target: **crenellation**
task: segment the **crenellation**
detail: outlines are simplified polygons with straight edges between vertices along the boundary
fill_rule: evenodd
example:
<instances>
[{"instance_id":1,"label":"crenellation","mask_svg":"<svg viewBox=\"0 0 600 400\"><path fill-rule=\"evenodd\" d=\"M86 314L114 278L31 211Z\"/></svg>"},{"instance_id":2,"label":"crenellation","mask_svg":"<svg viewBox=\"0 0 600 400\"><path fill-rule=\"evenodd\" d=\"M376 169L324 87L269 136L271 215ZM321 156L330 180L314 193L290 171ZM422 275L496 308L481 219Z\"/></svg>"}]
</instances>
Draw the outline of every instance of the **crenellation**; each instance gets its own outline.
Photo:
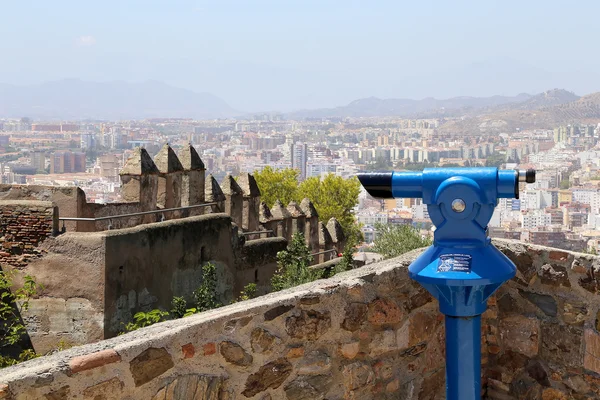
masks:
<instances>
[{"instance_id":1,"label":"crenellation","mask_svg":"<svg viewBox=\"0 0 600 400\"><path fill-rule=\"evenodd\" d=\"M336 256L332 251L334 247L334 243L332 238L328 230L325 225L321 222L318 223L319 243L318 253L322 253L315 257L315 263L323 263L330 260Z\"/></svg>"},{"instance_id":2,"label":"crenellation","mask_svg":"<svg viewBox=\"0 0 600 400\"><path fill-rule=\"evenodd\" d=\"M205 202L210 203L216 202L218 204L210 206L213 213L218 213L225 212L225 202L226 198L221 188L216 180L211 173L206 177L205 192Z\"/></svg>"},{"instance_id":3,"label":"crenellation","mask_svg":"<svg viewBox=\"0 0 600 400\"><path fill-rule=\"evenodd\" d=\"M242 227L243 207L243 193L241 188L231 175L226 175L220 186L225 197L225 212L231 217L233 222L237 224L240 228Z\"/></svg>"},{"instance_id":4,"label":"crenellation","mask_svg":"<svg viewBox=\"0 0 600 400\"><path fill-rule=\"evenodd\" d=\"M157 208L162 209L176 208L181 207L182 189L182 180L184 169L175 152L168 144L165 144L154 157L154 162L159 172L156 205ZM182 214L178 211L165 213L164 217L167 219L177 218Z\"/></svg>"},{"instance_id":5,"label":"crenellation","mask_svg":"<svg viewBox=\"0 0 600 400\"><path fill-rule=\"evenodd\" d=\"M137 147L127 161L120 173L120 178L122 183L121 192L122 199L126 202L139 202L141 211L151 211L156 209L158 190L158 181L160 173L153 160L145 149ZM155 215L147 215L142 218L144 223L155 222Z\"/></svg>"},{"instance_id":6,"label":"crenellation","mask_svg":"<svg viewBox=\"0 0 600 400\"><path fill-rule=\"evenodd\" d=\"M333 216L327 223L326 227L332 239L333 246L338 253L342 253L345 249L346 245L346 237L342 227L338 220Z\"/></svg>"},{"instance_id":7,"label":"crenellation","mask_svg":"<svg viewBox=\"0 0 600 400\"><path fill-rule=\"evenodd\" d=\"M277 200L271 209L272 219L277 222L277 226L276 235L285 238L290 242L292 235L292 216L283 205L280 200Z\"/></svg>"},{"instance_id":8,"label":"crenellation","mask_svg":"<svg viewBox=\"0 0 600 400\"><path fill-rule=\"evenodd\" d=\"M305 237L307 241L309 248L314 252L318 251L319 247L319 217L317 212L313 204L310 199L304 198L300 204L300 208L304 213L306 218L305 227Z\"/></svg>"},{"instance_id":9,"label":"crenellation","mask_svg":"<svg viewBox=\"0 0 600 400\"><path fill-rule=\"evenodd\" d=\"M179 153L179 158L184 170L182 177L182 183L181 206L188 206L201 204L205 202L205 165L194 147L188 142ZM203 207L190 210L183 214L189 216L203 214Z\"/></svg>"},{"instance_id":10,"label":"crenellation","mask_svg":"<svg viewBox=\"0 0 600 400\"><path fill-rule=\"evenodd\" d=\"M292 234L299 232L305 235L306 223L306 217L304 213L301 209L297 202L292 201L287 205L287 210L290 214L292 218Z\"/></svg>"},{"instance_id":11,"label":"crenellation","mask_svg":"<svg viewBox=\"0 0 600 400\"><path fill-rule=\"evenodd\" d=\"M247 173L238 176L238 182L243 192L243 219L242 228L246 231L256 231L259 226L259 207L261 202L260 199L261 194L255 179L251 174Z\"/></svg>"}]
</instances>

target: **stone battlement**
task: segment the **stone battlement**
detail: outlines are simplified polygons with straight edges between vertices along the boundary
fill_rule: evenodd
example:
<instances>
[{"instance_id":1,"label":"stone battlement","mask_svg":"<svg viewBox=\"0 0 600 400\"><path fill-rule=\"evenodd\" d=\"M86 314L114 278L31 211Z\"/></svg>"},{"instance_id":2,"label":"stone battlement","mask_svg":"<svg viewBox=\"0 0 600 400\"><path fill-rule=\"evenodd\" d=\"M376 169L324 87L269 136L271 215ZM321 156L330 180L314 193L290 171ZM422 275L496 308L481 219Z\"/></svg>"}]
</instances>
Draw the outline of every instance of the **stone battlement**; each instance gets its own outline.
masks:
<instances>
[{"instance_id":1,"label":"stone battlement","mask_svg":"<svg viewBox=\"0 0 600 400\"><path fill-rule=\"evenodd\" d=\"M87 398L169 399L175 398L228 399L417 399L435 399L444 397L444 340L443 317L438 311L436 301L407 275L407 266L420 252L415 251L397 258L370 265L302 286L177 320L162 323L111 339L71 349L5 369L0 378L0 399ZM600 261L598 257L498 239L495 244L516 263L519 273L489 300L489 309L483 316L482 344L483 394L487 399L587 399L600 397L600 338L597 321L599 304L597 275Z\"/></svg>"}]
</instances>

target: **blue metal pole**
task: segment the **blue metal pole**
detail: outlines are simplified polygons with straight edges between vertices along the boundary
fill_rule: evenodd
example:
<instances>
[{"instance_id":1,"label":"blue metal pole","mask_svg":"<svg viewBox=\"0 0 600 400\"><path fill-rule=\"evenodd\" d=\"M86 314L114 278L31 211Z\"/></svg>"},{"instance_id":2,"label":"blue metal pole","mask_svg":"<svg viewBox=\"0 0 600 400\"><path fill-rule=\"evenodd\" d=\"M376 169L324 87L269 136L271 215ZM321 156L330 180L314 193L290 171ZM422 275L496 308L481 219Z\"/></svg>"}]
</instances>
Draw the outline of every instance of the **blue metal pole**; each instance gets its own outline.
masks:
<instances>
[{"instance_id":1,"label":"blue metal pole","mask_svg":"<svg viewBox=\"0 0 600 400\"><path fill-rule=\"evenodd\" d=\"M480 315L469 317L457 317L446 315L445 318L446 340L446 400L481 400L481 319Z\"/></svg>"}]
</instances>

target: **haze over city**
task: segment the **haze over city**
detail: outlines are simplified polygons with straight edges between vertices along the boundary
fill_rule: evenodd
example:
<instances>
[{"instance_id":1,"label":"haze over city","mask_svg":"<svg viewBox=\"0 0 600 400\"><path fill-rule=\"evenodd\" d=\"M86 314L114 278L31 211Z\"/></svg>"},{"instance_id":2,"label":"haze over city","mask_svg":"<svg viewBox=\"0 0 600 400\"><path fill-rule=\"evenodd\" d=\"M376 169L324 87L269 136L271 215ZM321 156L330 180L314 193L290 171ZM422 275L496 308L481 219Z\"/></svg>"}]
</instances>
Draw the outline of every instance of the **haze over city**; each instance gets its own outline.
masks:
<instances>
[{"instance_id":1,"label":"haze over city","mask_svg":"<svg viewBox=\"0 0 600 400\"><path fill-rule=\"evenodd\" d=\"M354 100L367 97L420 99L427 97L514 95L521 93L536 94L552 88L564 88L582 96L600 90L600 55L590 47L590 39L600 37L600 27L592 18L600 13L600 3L592 1L566 3L557 1L424 2L298 1L261 0L253 1L135 1L120 2L41 1L25 2L5 2L2 6L3 22L0 26L0 49L5 56L0 66L0 82L13 85L31 85L69 79L97 82L133 82L158 81L176 87L217 96L239 112L282 111L341 106Z\"/></svg>"}]
</instances>

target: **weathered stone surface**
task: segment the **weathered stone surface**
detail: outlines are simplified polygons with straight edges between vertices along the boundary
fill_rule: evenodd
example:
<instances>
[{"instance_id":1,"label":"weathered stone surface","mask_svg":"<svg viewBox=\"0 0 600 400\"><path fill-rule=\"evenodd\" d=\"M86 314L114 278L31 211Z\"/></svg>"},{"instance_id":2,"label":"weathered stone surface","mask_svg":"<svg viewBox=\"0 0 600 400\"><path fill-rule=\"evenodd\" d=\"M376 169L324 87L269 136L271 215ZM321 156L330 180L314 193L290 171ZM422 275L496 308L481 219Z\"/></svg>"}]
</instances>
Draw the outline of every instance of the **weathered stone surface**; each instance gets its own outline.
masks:
<instances>
[{"instance_id":1,"label":"weathered stone surface","mask_svg":"<svg viewBox=\"0 0 600 400\"><path fill-rule=\"evenodd\" d=\"M301 377L297 378L291 382L284 388L287 400L320 400L325 399L328 389L332 382L332 377L329 375L316 375L318 376Z\"/></svg>"},{"instance_id":2,"label":"weathered stone surface","mask_svg":"<svg viewBox=\"0 0 600 400\"><path fill-rule=\"evenodd\" d=\"M530 360L526 368L526 370L530 377L538 382L541 386L549 387L550 383L548 377L547 367L542 364L539 360Z\"/></svg>"},{"instance_id":3,"label":"weathered stone surface","mask_svg":"<svg viewBox=\"0 0 600 400\"><path fill-rule=\"evenodd\" d=\"M360 342L356 341L356 342L345 343L340 345L339 349L342 356L347 359L354 359L360 350Z\"/></svg>"},{"instance_id":4,"label":"weathered stone surface","mask_svg":"<svg viewBox=\"0 0 600 400\"><path fill-rule=\"evenodd\" d=\"M264 313L264 320L266 321L270 321L286 313L294 308L294 306L292 305L281 305L271 309Z\"/></svg>"},{"instance_id":5,"label":"weathered stone surface","mask_svg":"<svg viewBox=\"0 0 600 400\"><path fill-rule=\"evenodd\" d=\"M361 303L351 303L347 305L346 310L345 318L341 326L344 329L353 332L359 329L362 324L366 319L368 308L367 304Z\"/></svg>"},{"instance_id":6,"label":"weathered stone surface","mask_svg":"<svg viewBox=\"0 0 600 400\"><path fill-rule=\"evenodd\" d=\"M10 395L9 386L5 384L0 384L0 399L5 400L3 399L8 399Z\"/></svg>"},{"instance_id":7,"label":"weathered stone surface","mask_svg":"<svg viewBox=\"0 0 600 400\"><path fill-rule=\"evenodd\" d=\"M374 325L382 325L399 323L403 315L403 313L399 306L392 300L388 298L379 298L368 304L368 315L367 317L369 322Z\"/></svg>"},{"instance_id":8,"label":"weathered stone surface","mask_svg":"<svg viewBox=\"0 0 600 400\"><path fill-rule=\"evenodd\" d=\"M362 362L356 362L351 364L350 364L343 367L342 374L343 375L345 388L348 390L355 390L359 388L363 387L373 382L375 375L373 370L370 365Z\"/></svg>"},{"instance_id":9,"label":"weathered stone surface","mask_svg":"<svg viewBox=\"0 0 600 400\"><path fill-rule=\"evenodd\" d=\"M262 328L255 328L251 334L251 346L253 351L260 353L265 352L271 350L272 346L276 339L276 337L266 330Z\"/></svg>"},{"instance_id":10,"label":"weathered stone surface","mask_svg":"<svg viewBox=\"0 0 600 400\"><path fill-rule=\"evenodd\" d=\"M44 396L46 400L66 400L70 398L70 387L68 386L64 386L60 388L45 395Z\"/></svg>"},{"instance_id":11,"label":"weathered stone surface","mask_svg":"<svg viewBox=\"0 0 600 400\"><path fill-rule=\"evenodd\" d=\"M252 397L261 392L269 388L276 389L285 381L292 371L292 365L286 358L279 358L260 367L259 371L249 376L246 382L244 391L241 393L246 397Z\"/></svg>"},{"instance_id":12,"label":"weathered stone surface","mask_svg":"<svg viewBox=\"0 0 600 400\"><path fill-rule=\"evenodd\" d=\"M569 400L569 396L568 396L564 393L552 388L547 388L549 389L545 389L542 393L542 400Z\"/></svg>"},{"instance_id":13,"label":"weathered stone surface","mask_svg":"<svg viewBox=\"0 0 600 400\"><path fill-rule=\"evenodd\" d=\"M578 327L566 325L559 325L554 323L543 321L541 325L542 343L540 354L544 360L566 367L580 367L582 362L581 345L583 334L583 330Z\"/></svg>"},{"instance_id":14,"label":"weathered stone surface","mask_svg":"<svg viewBox=\"0 0 600 400\"><path fill-rule=\"evenodd\" d=\"M444 387L445 389L445 369L441 369L424 378L421 387L421 389L418 396L418 400L440 400L445 398Z\"/></svg>"},{"instance_id":15,"label":"weathered stone surface","mask_svg":"<svg viewBox=\"0 0 600 400\"><path fill-rule=\"evenodd\" d=\"M503 342L506 348L519 352L529 357L532 357L538 354L539 348L539 321L535 319L525 317L518 315L514 315L506 318L500 321L500 329L501 335L504 340Z\"/></svg>"},{"instance_id":16,"label":"weathered stone surface","mask_svg":"<svg viewBox=\"0 0 600 400\"><path fill-rule=\"evenodd\" d=\"M586 329L584 335L585 348L584 361L584 368L595 372L600 374L600 335L591 329Z\"/></svg>"},{"instance_id":17,"label":"weathered stone surface","mask_svg":"<svg viewBox=\"0 0 600 400\"><path fill-rule=\"evenodd\" d=\"M529 291L519 290L519 294L541 309L546 315L554 317L557 315L557 305L555 300L552 296L530 292Z\"/></svg>"},{"instance_id":18,"label":"weathered stone surface","mask_svg":"<svg viewBox=\"0 0 600 400\"><path fill-rule=\"evenodd\" d=\"M172 368L174 365L172 358L165 348L155 348L151 347L144 351L133 359L130 363L130 370L136 386L140 386L152 380Z\"/></svg>"},{"instance_id":19,"label":"weathered stone surface","mask_svg":"<svg viewBox=\"0 0 600 400\"><path fill-rule=\"evenodd\" d=\"M181 399L192 400L220 400L223 394L224 378L220 376L191 374L179 376L158 391L151 400L177 400Z\"/></svg>"},{"instance_id":20,"label":"weathered stone surface","mask_svg":"<svg viewBox=\"0 0 600 400\"><path fill-rule=\"evenodd\" d=\"M133 175L138 176L144 174L158 174L159 171L154 162L146 150L140 147L135 147L130 158L126 162L124 166L120 172L120 175Z\"/></svg>"},{"instance_id":21,"label":"weathered stone surface","mask_svg":"<svg viewBox=\"0 0 600 400\"><path fill-rule=\"evenodd\" d=\"M322 352L318 351L314 351L305 355L299 362L297 366L296 371L299 375L320 375L329 373L331 369L331 358L326 354Z\"/></svg>"},{"instance_id":22,"label":"weathered stone surface","mask_svg":"<svg viewBox=\"0 0 600 400\"><path fill-rule=\"evenodd\" d=\"M99 400L110 400L120 398L124 385L124 383L118 378L116 377L111 379L97 384L87 388L83 392L84 398L88 399Z\"/></svg>"},{"instance_id":23,"label":"weathered stone surface","mask_svg":"<svg viewBox=\"0 0 600 400\"><path fill-rule=\"evenodd\" d=\"M328 311L323 313L313 310L307 310L309 311L302 310L299 316L291 316L286 319L286 331L292 338L311 340L316 340L330 328L331 324L331 319Z\"/></svg>"},{"instance_id":24,"label":"weathered stone surface","mask_svg":"<svg viewBox=\"0 0 600 400\"><path fill-rule=\"evenodd\" d=\"M411 314L408 319L397 332L397 342L399 348L404 348L411 347L421 342L427 341L436 330L441 323L441 319L438 319L438 316L430 312L416 312Z\"/></svg>"},{"instance_id":25,"label":"weathered stone surface","mask_svg":"<svg viewBox=\"0 0 600 400\"><path fill-rule=\"evenodd\" d=\"M588 309L586 305L582 302L578 301L564 301L562 308L562 318L564 322L570 325L580 326L581 327L584 323L587 317L587 313Z\"/></svg>"},{"instance_id":26,"label":"weathered stone surface","mask_svg":"<svg viewBox=\"0 0 600 400\"><path fill-rule=\"evenodd\" d=\"M571 287L568 277L567 270L565 267L550 264L546 264L541 267L540 274L542 284L548 284L546 285L556 286Z\"/></svg>"},{"instance_id":27,"label":"weathered stone surface","mask_svg":"<svg viewBox=\"0 0 600 400\"><path fill-rule=\"evenodd\" d=\"M219 346L221 355L225 358L225 360L233 364L240 366L247 366L251 365L253 361L253 357L244 350L239 344L229 341L221 342Z\"/></svg>"}]
</instances>

